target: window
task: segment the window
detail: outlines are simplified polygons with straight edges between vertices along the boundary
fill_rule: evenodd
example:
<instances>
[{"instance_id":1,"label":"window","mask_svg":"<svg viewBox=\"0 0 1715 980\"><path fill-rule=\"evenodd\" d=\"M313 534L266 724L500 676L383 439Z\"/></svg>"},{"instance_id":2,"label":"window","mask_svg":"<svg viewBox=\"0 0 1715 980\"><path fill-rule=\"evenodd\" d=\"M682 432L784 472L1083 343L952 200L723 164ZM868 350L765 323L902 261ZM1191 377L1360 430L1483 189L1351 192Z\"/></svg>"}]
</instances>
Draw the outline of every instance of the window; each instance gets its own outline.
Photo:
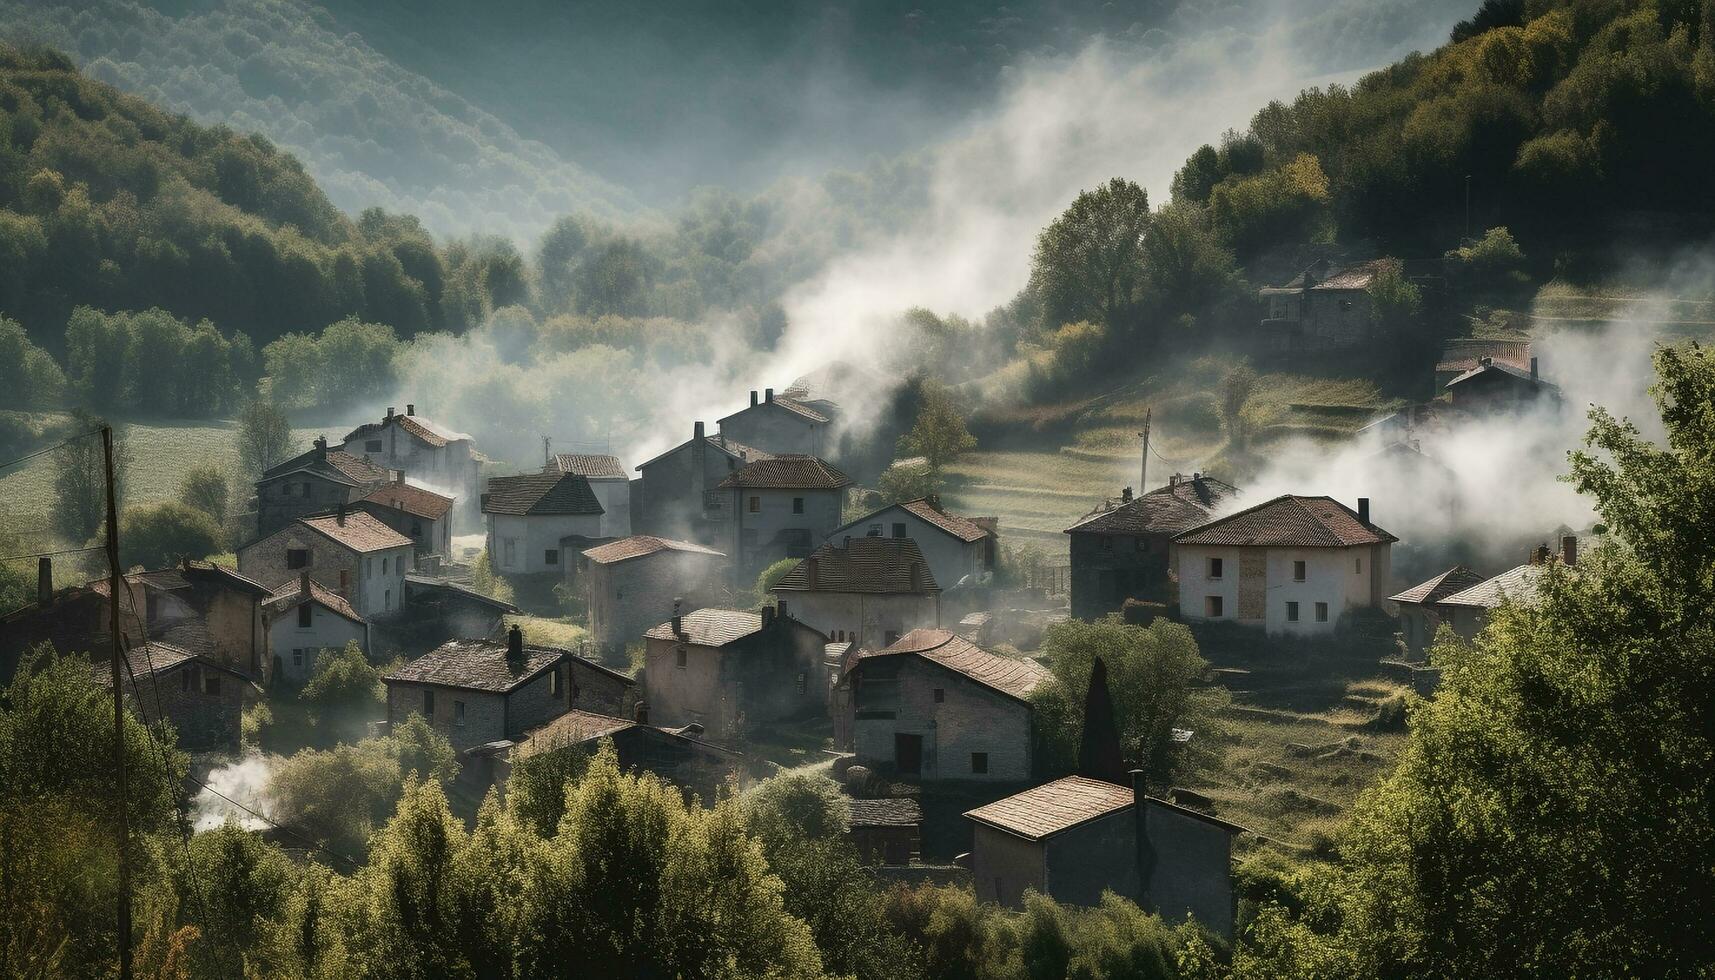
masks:
<instances>
[{"instance_id":1,"label":"window","mask_svg":"<svg viewBox=\"0 0 1715 980\"><path fill-rule=\"evenodd\" d=\"M558 565L559 553L558 549L546 549L544 552L544 563L547 565Z\"/></svg>"},{"instance_id":2,"label":"window","mask_svg":"<svg viewBox=\"0 0 1715 980\"><path fill-rule=\"evenodd\" d=\"M391 590L389 589L384 591L384 610L390 611L392 607L391 600Z\"/></svg>"},{"instance_id":3,"label":"window","mask_svg":"<svg viewBox=\"0 0 1715 980\"><path fill-rule=\"evenodd\" d=\"M389 574L389 558L383 556L382 563L382 573L384 577Z\"/></svg>"},{"instance_id":4,"label":"window","mask_svg":"<svg viewBox=\"0 0 1715 980\"><path fill-rule=\"evenodd\" d=\"M550 695L557 698L561 693L561 675L558 667L554 667L549 673L549 681Z\"/></svg>"},{"instance_id":5,"label":"window","mask_svg":"<svg viewBox=\"0 0 1715 980\"><path fill-rule=\"evenodd\" d=\"M1359 556L1355 558L1354 572L1360 574L1362 573L1362 557Z\"/></svg>"},{"instance_id":6,"label":"window","mask_svg":"<svg viewBox=\"0 0 1715 980\"><path fill-rule=\"evenodd\" d=\"M688 660L687 651L681 647L676 652L676 666L679 668L686 668Z\"/></svg>"},{"instance_id":7,"label":"window","mask_svg":"<svg viewBox=\"0 0 1715 980\"><path fill-rule=\"evenodd\" d=\"M291 569L301 569L307 567L309 563L309 556L308 549L295 548L286 550L286 568Z\"/></svg>"},{"instance_id":8,"label":"window","mask_svg":"<svg viewBox=\"0 0 1715 980\"><path fill-rule=\"evenodd\" d=\"M383 442L379 439L371 439L365 441L365 452L381 452L383 449Z\"/></svg>"},{"instance_id":9,"label":"window","mask_svg":"<svg viewBox=\"0 0 1715 980\"><path fill-rule=\"evenodd\" d=\"M800 497L794 497L792 505L792 513L802 515L805 511L804 498Z\"/></svg>"},{"instance_id":10,"label":"window","mask_svg":"<svg viewBox=\"0 0 1715 980\"><path fill-rule=\"evenodd\" d=\"M1218 595L1211 595L1205 597L1205 614L1206 618L1220 618L1223 614L1223 597Z\"/></svg>"},{"instance_id":11,"label":"window","mask_svg":"<svg viewBox=\"0 0 1715 980\"><path fill-rule=\"evenodd\" d=\"M988 774L988 753L984 752L973 752L971 755L971 772L974 774Z\"/></svg>"},{"instance_id":12,"label":"window","mask_svg":"<svg viewBox=\"0 0 1715 980\"><path fill-rule=\"evenodd\" d=\"M1324 623L1328 621L1328 604L1325 602L1315 602L1315 618L1317 622Z\"/></svg>"},{"instance_id":13,"label":"window","mask_svg":"<svg viewBox=\"0 0 1715 980\"><path fill-rule=\"evenodd\" d=\"M1306 579L1306 562L1301 560L1297 560L1293 562L1293 580L1296 582L1304 582Z\"/></svg>"},{"instance_id":14,"label":"window","mask_svg":"<svg viewBox=\"0 0 1715 980\"><path fill-rule=\"evenodd\" d=\"M423 692L423 713L426 718L432 719L434 714L435 702L433 690L425 689Z\"/></svg>"},{"instance_id":15,"label":"window","mask_svg":"<svg viewBox=\"0 0 1715 980\"><path fill-rule=\"evenodd\" d=\"M804 671L797 674L797 691L799 695L803 695L807 693L808 687L808 675Z\"/></svg>"},{"instance_id":16,"label":"window","mask_svg":"<svg viewBox=\"0 0 1715 980\"><path fill-rule=\"evenodd\" d=\"M454 700L453 705L453 724L461 728L465 723L465 702L458 700Z\"/></svg>"},{"instance_id":17,"label":"window","mask_svg":"<svg viewBox=\"0 0 1715 980\"><path fill-rule=\"evenodd\" d=\"M879 523L873 523L868 526L867 537L881 537L883 533L883 525Z\"/></svg>"},{"instance_id":18,"label":"window","mask_svg":"<svg viewBox=\"0 0 1715 980\"><path fill-rule=\"evenodd\" d=\"M216 696L220 694L220 676L211 672L205 676L204 683L205 695Z\"/></svg>"},{"instance_id":19,"label":"window","mask_svg":"<svg viewBox=\"0 0 1715 980\"><path fill-rule=\"evenodd\" d=\"M1216 580L1221 579L1223 575L1223 558L1211 557L1207 559L1207 578Z\"/></svg>"},{"instance_id":20,"label":"window","mask_svg":"<svg viewBox=\"0 0 1715 980\"><path fill-rule=\"evenodd\" d=\"M902 522L894 522L891 527L892 537L897 538L905 538L907 535L906 524Z\"/></svg>"},{"instance_id":21,"label":"window","mask_svg":"<svg viewBox=\"0 0 1715 980\"><path fill-rule=\"evenodd\" d=\"M933 701L936 703L944 703L945 697L945 692L943 688L937 688L933 690Z\"/></svg>"},{"instance_id":22,"label":"window","mask_svg":"<svg viewBox=\"0 0 1715 980\"><path fill-rule=\"evenodd\" d=\"M1295 601L1288 601L1286 604L1286 618L1288 622L1298 622L1300 618L1299 609L1300 604Z\"/></svg>"},{"instance_id":23,"label":"window","mask_svg":"<svg viewBox=\"0 0 1715 980\"><path fill-rule=\"evenodd\" d=\"M303 666L304 658L304 650L301 648L294 648L292 651L292 659L294 667L299 667Z\"/></svg>"},{"instance_id":24,"label":"window","mask_svg":"<svg viewBox=\"0 0 1715 980\"><path fill-rule=\"evenodd\" d=\"M299 605L298 610L298 627L301 629L307 629L313 627L313 608L310 603L304 602Z\"/></svg>"},{"instance_id":25,"label":"window","mask_svg":"<svg viewBox=\"0 0 1715 980\"><path fill-rule=\"evenodd\" d=\"M751 513L760 513L760 497L753 495L748 498L748 511Z\"/></svg>"}]
</instances>

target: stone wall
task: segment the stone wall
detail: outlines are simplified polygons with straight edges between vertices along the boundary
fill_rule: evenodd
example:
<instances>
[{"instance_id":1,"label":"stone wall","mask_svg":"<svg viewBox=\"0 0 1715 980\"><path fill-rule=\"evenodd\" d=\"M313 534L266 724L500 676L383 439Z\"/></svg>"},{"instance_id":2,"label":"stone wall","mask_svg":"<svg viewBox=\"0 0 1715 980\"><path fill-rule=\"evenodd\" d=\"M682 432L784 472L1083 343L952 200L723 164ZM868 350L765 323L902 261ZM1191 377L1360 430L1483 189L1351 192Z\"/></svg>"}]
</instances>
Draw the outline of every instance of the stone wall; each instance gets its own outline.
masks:
<instances>
[{"instance_id":1,"label":"stone wall","mask_svg":"<svg viewBox=\"0 0 1715 980\"><path fill-rule=\"evenodd\" d=\"M1046 892L1046 870L1044 849L1042 845L978 823L974 828L971 877L977 901L1022 909L1024 892L1028 889Z\"/></svg>"},{"instance_id":2,"label":"stone wall","mask_svg":"<svg viewBox=\"0 0 1715 980\"><path fill-rule=\"evenodd\" d=\"M287 526L299 517L330 511L363 495L364 490L309 473L300 472L282 476L257 484L257 536L265 536Z\"/></svg>"},{"instance_id":3,"label":"stone wall","mask_svg":"<svg viewBox=\"0 0 1715 980\"><path fill-rule=\"evenodd\" d=\"M1015 782L1032 776L1031 730L1032 712L1029 706L917 657L901 656L869 661L860 668L854 708L854 748L859 764L893 770L896 734L919 735L923 740L921 780L962 780L984 782ZM973 772L972 753L987 754L987 773ZM889 660L897 663L895 676L887 678ZM936 690L941 692L942 701L935 701Z\"/></svg>"}]
</instances>

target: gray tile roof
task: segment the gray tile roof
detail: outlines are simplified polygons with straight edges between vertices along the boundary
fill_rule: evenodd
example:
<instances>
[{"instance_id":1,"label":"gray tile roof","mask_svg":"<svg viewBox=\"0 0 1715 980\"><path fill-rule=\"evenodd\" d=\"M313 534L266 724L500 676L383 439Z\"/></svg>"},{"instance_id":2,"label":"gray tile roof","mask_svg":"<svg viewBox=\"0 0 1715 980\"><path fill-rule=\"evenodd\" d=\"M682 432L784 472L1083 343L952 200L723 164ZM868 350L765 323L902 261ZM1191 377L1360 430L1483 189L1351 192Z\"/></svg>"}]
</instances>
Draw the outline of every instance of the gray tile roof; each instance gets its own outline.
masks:
<instances>
[{"instance_id":1,"label":"gray tile roof","mask_svg":"<svg viewBox=\"0 0 1715 980\"><path fill-rule=\"evenodd\" d=\"M564 453L555 455L550 472L568 473L595 479L627 479L627 473L617 456L603 454L586 454Z\"/></svg>"},{"instance_id":2,"label":"gray tile roof","mask_svg":"<svg viewBox=\"0 0 1715 980\"><path fill-rule=\"evenodd\" d=\"M909 798L890 798L886 799L849 799L851 818L850 823L853 828L892 827L910 827L920 824L923 818L922 809L918 800Z\"/></svg>"},{"instance_id":3,"label":"gray tile roof","mask_svg":"<svg viewBox=\"0 0 1715 980\"><path fill-rule=\"evenodd\" d=\"M895 656L916 656L941 666L986 687L1019 700L1026 700L1033 691L1053 676L1048 669L1032 660L1003 657L989 652L947 630L920 628L908 633L893 644L878 651L864 651L851 663L855 668L875 658Z\"/></svg>"},{"instance_id":4,"label":"gray tile roof","mask_svg":"<svg viewBox=\"0 0 1715 980\"><path fill-rule=\"evenodd\" d=\"M1504 598L1519 602L1529 602L1534 599L1545 566L1526 563L1463 590L1442 598L1439 605L1481 608L1493 608L1499 606Z\"/></svg>"},{"instance_id":5,"label":"gray tile roof","mask_svg":"<svg viewBox=\"0 0 1715 980\"><path fill-rule=\"evenodd\" d=\"M721 481L717 488L774 489L842 489L852 482L844 473L816 456L792 454L751 461Z\"/></svg>"},{"instance_id":6,"label":"gray tile roof","mask_svg":"<svg viewBox=\"0 0 1715 980\"><path fill-rule=\"evenodd\" d=\"M482 509L484 513L518 516L561 515L599 515L605 512L585 476L572 474L537 473L493 478L488 481L488 491L482 495Z\"/></svg>"},{"instance_id":7,"label":"gray tile roof","mask_svg":"<svg viewBox=\"0 0 1715 980\"><path fill-rule=\"evenodd\" d=\"M384 483L390 478L388 470L371 462L365 458L342 451L318 446L264 471L260 482L267 482L295 472L305 471L339 483L360 486Z\"/></svg>"},{"instance_id":8,"label":"gray tile roof","mask_svg":"<svg viewBox=\"0 0 1715 980\"><path fill-rule=\"evenodd\" d=\"M1206 523L1223 506L1238 495L1237 489L1228 483L1210 477L1198 477L1165 485L1128 501L1109 499L1068 529L1066 533L1134 535L1156 533L1174 534Z\"/></svg>"},{"instance_id":9,"label":"gray tile roof","mask_svg":"<svg viewBox=\"0 0 1715 980\"><path fill-rule=\"evenodd\" d=\"M941 591L917 543L911 538L872 537L853 537L843 545L825 543L796 565L774 587L775 592L833 592L879 594L929 594Z\"/></svg>"},{"instance_id":10,"label":"gray tile roof","mask_svg":"<svg viewBox=\"0 0 1715 980\"><path fill-rule=\"evenodd\" d=\"M489 640L454 640L443 644L386 675L383 680L389 683L412 683L506 693L572 656L567 650L525 644L522 659L515 663L508 660L506 643Z\"/></svg>"},{"instance_id":11,"label":"gray tile roof","mask_svg":"<svg viewBox=\"0 0 1715 980\"><path fill-rule=\"evenodd\" d=\"M760 631L762 623L760 614L741 610L714 608L702 608L681 616L681 630L687 634L689 643L702 646L719 647ZM647 638L672 640L674 637L671 620L650 628L644 634Z\"/></svg>"},{"instance_id":12,"label":"gray tile roof","mask_svg":"<svg viewBox=\"0 0 1715 980\"><path fill-rule=\"evenodd\" d=\"M1434 605L1446 598L1483 582L1485 577L1461 564L1456 566L1413 587L1390 597L1391 601L1407 604Z\"/></svg>"}]
</instances>

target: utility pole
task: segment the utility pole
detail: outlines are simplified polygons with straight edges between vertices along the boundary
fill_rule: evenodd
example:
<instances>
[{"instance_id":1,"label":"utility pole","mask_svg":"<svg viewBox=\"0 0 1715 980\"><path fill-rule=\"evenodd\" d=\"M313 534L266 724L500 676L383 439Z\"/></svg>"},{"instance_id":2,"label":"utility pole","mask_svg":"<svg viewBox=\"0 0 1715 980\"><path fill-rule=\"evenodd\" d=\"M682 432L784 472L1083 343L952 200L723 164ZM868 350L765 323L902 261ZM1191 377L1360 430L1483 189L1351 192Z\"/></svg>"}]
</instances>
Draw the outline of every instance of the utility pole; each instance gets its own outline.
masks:
<instances>
[{"instance_id":1,"label":"utility pole","mask_svg":"<svg viewBox=\"0 0 1715 980\"><path fill-rule=\"evenodd\" d=\"M1471 174L1465 175L1465 206L1464 237L1466 241L1470 241L1470 198Z\"/></svg>"},{"instance_id":2,"label":"utility pole","mask_svg":"<svg viewBox=\"0 0 1715 980\"><path fill-rule=\"evenodd\" d=\"M1152 412L1152 406L1146 409L1146 416L1140 436L1142 441L1141 454L1140 479L1137 496L1140 496L1148 492L1147 473Z\"/></svg>"},{"instance_id":3,"label":"utility pole","mask_svg":"<svg viewBox=\"0 0 1715 980\"><path fill-rule=\"evenodd\" d=\"M117 829L119 879L117 918L120 980L130 980L132 975L131 914L127 775L125 766L124 723L124 705L121 661L122 653L119 603L122 584L119 561L114 466L113 435L111 425L101 428L105 467L106 503L106 549L110 572L111 679L114 710L114 754L118 790Z\"/></svg>"}]
</instances>

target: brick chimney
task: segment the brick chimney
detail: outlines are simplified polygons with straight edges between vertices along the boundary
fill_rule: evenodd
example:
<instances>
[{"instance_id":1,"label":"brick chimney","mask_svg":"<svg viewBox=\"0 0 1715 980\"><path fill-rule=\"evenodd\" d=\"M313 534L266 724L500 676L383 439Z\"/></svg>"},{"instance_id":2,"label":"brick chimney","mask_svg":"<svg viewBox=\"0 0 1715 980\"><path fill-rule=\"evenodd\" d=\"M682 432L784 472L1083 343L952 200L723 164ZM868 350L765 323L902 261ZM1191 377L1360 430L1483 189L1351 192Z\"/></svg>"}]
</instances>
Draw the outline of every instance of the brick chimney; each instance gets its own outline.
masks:
<instances>
[{"instance_id":1,"label":"brick chimney","mask_svg":"<svg viewBox=\"0 0 1715 980\"><path fill-rule=\"evenodd\" d=\"M776 609L773 605L764 604L760 610L760 619L762 628L766 629L772 626L776 617Z\"/></svg>"},{"instance_id":2,"label":"brick chimney","mask_svg":"<svg viewBox=\"0 0 1715 980\"><path fill-rule=\"evenodd\" d=\"M681 641L687 639L682 627L682 617L681 612L683 599L675 596L671 621L671 630L675 638Z\"/></svg>"},{"instance_id":3,"label":"brick chimney","mask_svg":"<svg viewBox=\"0 0 1715 980\"><path fill-rule=\"evenodd\" d=\"M506 659L510 664L521 664L524 658L524 648L522 632L520 627L515 624L508 631Z\"/></svg>"},{"instance_id":4,"label":"brick chimney","mask_svg":"<svg viewBox=\"0 0 1715 980\"><path fill-rule=\"evenodd\" d=\"M385 420L391 420L395 415L395 408L391 406L386 408L386 413Z\"/></svg>"},{"instance_id":5,"label":"brick chimney","mask_svg":"<svg viewBox=\"0 0 1715 980\"><path fill-rule=\"evenodd\" d=\"M1133 494L1133 487L1127 486L1122 489L1121 499L1122 503L1128 503L1132 500Z\"/></svg>"},{"instance_id":6,"label":"brick chimney","mask_svg":"<svg viewBox=\"0 0 1715 980\"><path fill-rule=\"evenodd\" d=\"M929 506L934 509L939 510L941 505L940 498L938 493L929 493L925 499Z\"/></svg>"},{"instance_id":7,"label":"brick chimney","mask_svg":"<svg viewBox=\"0 0 1715 980\"><path fill-rule=\"evenodd\" d=\"M756 407L758 403L758 391L753 389L749 391L750 399L750 407Z\"/></svg>"},{"instance_id":8,"label":"brick chimney","mask_svg":"<svg viewBox=\"0 0 1715 980\"><path fill-rule=\"evenodd\" d=\"M771 388L766 388L764 398L765 402L772 403L774 399L774 390Z\"/></svg>"},{"instance_id":9,"label":"brick chimney","mask_svg":"<svg viewBox=\"0 0 1715 980\"><path fill-rule=\"evenodd\" d=\"M1357 501L1357 512L1359 521L1366 527L1370 527L1370 498L1364 497L1360 497Z\"/></svg>"},{"instance_id":10,"label":"brick chimney","mask_svg":"<svg viewBox=\"0 0 1715 980\"><path fill-rule=\"evenodd\" d=\"M647 725L649 722L649 714L646 702L640 701L635 705L634 716L634 720L637 725Z\"/></svg>"},{"instance_id":11,"label":"brick chimney","mask_svg":"<svg viewBox=\"0 0 1715 980\"><path fill-rule=\"evenodd\" d=\"M405 472L402 470L396 470L394 473L394 483L401 486L405 484Z\"/></svg>"},{"instance_id":12,"label":"brick chimney","mask_svg":"<svg viewBox=\"0 0 1715 980\"><path fill-rule=\"evenodd\" d=\"M336 523L342 527L346 522L346 505L343 501L336 507Z\"/></svg>"},{"instance_id":13,"label":"brick chimney","mask_svg":"<svg viewBox=\"0 0 1715 980\"><path fill-rule=\"evenodd\" d=\"M414 416L414 404L408 403L406 407L406 416Z\"/></svg>"},{"instance_id":14,"label":"brick chimney","mask_svg":"<svg viewBox=\"0 0 1715 980\"><path fill-rule=\"evenodd\" d=\"M1539 376L1538 359L1535 355L1530 358L1530 377L1533 381L1538 380Z\"/></svg>"},{"instance_id":15,"label":"brick chimney","mask_svg":"<svg viewBox=\"0 0 1715 980\"><path fill-rule=\"evenodd\" d=\"M1148 831L1148 808L1145 770L1133 769L1130 773L1133 801L1136 869L1139 881L1136 899L1139 906L1145 909L1151 908L1148 898L1149 885L1156 863L1156 857Z\"/></svg>"},{"instance_id":16,"label":"brick chimney","mask_svg":"<svg viewBox=\"0 0 1715 980\"><path fill-rule=\"evenodd\" d=\"M313 442L315 457L318 460L325 460L327 453L327 441L324 435L319 435Z\"/></svg>"},{"instance_id":17,"label":"brick chimney","mask_svg":"<svg viewBox=\"0 0 1715 980\"><path fill-rule=\"evenodd\" d=\"M1578 553L1578 538L1574 535L1563 535L1561 541L1561 555L1562 563L1567 566L1576 566Z\"/></svg>"},{"instance_id":18,"label":"brick chimney","mask_svg":"<svg viewBox=\"0 0 1715 980\"><path fill-rule=\"evenodd\" d=\"M37 598L39 606L46 608L52 604L54 593L51 557L43 556L38 559L38 571Z\"/></svg>"}]
</instances>

